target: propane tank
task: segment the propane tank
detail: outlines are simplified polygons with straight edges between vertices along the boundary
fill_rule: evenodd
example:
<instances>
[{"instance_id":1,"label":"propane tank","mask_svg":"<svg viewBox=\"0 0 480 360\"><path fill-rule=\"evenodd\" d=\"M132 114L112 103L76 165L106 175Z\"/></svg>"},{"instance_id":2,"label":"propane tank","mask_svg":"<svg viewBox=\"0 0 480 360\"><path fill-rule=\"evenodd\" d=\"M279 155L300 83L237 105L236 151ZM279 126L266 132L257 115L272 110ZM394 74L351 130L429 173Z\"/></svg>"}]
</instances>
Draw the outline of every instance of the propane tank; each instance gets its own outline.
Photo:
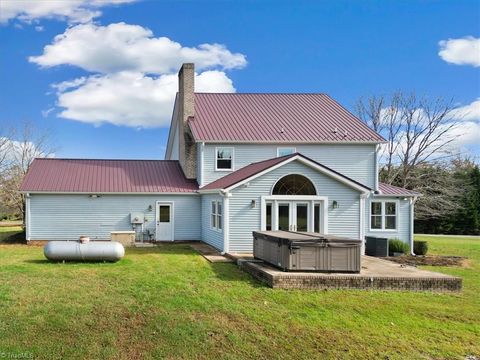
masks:
<instances>
[{"instance_id":1,"label":"propane tank","mask_svg":"<svg viewBox=\"0 0 480 360\"><path fill-rule=\"evenodd\" d=\"M92 241L84 243L73 241L49 241L44 248L44 254L47 259L55 261L108 261L115 262L123 258L125 251L123 245L118 242L110 241Z\"/></svg>"}]
</instances>

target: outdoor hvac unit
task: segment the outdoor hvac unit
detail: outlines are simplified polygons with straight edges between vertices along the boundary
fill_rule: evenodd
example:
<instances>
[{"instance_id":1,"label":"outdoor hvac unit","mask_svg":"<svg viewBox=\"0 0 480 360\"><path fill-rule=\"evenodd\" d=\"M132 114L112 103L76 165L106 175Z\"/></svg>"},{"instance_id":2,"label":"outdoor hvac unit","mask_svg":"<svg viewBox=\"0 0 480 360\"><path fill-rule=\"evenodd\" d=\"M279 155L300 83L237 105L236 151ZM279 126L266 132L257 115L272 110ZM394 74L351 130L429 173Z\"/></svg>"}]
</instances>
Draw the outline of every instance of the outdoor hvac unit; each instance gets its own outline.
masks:
<instances>
[{"instance_id":1,"label":"outdoor hvac unit","mask_svg":"<svg viewBox=\"0 0 480 360\"><path fill-rule=\"evenodd\" d=\"M130 213L130 220L131 224L143 224L144 222L144 214L140 212L133 212L135 213Z\"/></svg>"},{"instance_id":2,"label":"outdoor hvac unit","mask_svg":"<svg viewBox=\"0 0 480 360\"><path fill-rule=\"evenodd\" d=\"M370 256L379 257L387 257L389 254L389 249L388 240L387 238L383 238L368 236L365 237L366 241L366 250L365 248L366 255Z\"/></svg>"}]
</instances>

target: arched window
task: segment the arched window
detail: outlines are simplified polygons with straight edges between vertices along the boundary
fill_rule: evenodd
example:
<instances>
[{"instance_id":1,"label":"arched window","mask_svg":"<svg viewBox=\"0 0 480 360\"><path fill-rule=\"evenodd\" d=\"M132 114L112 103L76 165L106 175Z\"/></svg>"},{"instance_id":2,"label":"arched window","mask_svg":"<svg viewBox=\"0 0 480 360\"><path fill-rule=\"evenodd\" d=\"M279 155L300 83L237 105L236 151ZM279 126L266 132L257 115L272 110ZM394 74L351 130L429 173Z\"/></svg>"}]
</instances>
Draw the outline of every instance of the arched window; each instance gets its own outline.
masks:
<instances>
[{"instance_id":1,"label":"arched window","mask_svg":"<svg viewBox=\"0 0 480 360\"><path fill-rule=\"evenodd\" d=\"M285 176L278 181L273 188L272 195L316 195L316 191L314 186L310 180L304 176L295 174Z\"/></svg>"}]
</instances>

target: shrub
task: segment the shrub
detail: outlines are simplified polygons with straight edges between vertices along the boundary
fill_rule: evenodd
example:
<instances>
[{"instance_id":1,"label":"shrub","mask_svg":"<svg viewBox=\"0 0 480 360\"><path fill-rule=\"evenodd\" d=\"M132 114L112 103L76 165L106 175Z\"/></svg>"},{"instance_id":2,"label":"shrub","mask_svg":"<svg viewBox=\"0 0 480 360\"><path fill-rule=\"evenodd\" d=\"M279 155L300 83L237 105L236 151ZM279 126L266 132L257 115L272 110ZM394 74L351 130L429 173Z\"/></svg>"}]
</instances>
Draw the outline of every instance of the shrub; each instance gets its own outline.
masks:
<instances>
[{"instance_id":1,"label":"shrub","mask_svg":"<svg viewBox=\"0 0 480 360\"><path fill-rule=\"evenodd\" d=\"M427 241L414 241L414 253L417 255L426 255L428 251L428 245Z\"/></svg>"},{"instance_id":2,"label":"shrub","mask_svg":"<svg viewBox=\"0 0 480 360\"><path fill-rule=\"evenodd\" d=\"M389 239L389 255L392 256L394 252L395 253L408 253L409 247L406 243L399 239L393 238L394 239Z\"/></svg>"}]
</instances>

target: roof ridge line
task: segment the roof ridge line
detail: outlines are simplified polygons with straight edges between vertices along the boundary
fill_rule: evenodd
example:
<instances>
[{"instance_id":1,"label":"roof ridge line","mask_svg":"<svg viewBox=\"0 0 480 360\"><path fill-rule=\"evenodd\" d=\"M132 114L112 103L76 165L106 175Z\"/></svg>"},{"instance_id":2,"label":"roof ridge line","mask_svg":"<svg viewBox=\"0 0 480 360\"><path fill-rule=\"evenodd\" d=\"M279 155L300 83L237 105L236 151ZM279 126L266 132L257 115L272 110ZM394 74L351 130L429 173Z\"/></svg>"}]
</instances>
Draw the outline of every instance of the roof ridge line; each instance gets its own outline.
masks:
<instances>
[{"instance_id":1,"label":"roof ridge line","mask_svg":"<svg viewBox=\"0 0 480 360\"><path fill-rule=\"evenodd\" d=\"M194 92L194 94L202 94L223 95L257 95L255 94L262 95L320 95L329 96L327 93L323 92Z\"/></svg>"}]
</instances>

